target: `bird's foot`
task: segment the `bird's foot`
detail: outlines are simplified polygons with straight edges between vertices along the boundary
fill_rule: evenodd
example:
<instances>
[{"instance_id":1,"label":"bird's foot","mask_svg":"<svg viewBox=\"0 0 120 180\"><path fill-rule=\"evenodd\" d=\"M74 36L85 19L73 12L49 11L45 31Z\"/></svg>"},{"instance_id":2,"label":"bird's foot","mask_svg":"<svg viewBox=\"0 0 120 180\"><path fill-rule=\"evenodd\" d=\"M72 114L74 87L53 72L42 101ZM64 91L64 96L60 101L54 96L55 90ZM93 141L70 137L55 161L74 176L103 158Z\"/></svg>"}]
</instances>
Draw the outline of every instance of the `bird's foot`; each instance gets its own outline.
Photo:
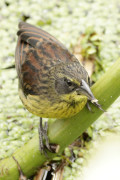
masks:
<instances>
[{"instance_id":1,"label":"bird's foot","mask_svg":"<svg viewBox=\"0 0 120 180\"><path fill-rule=\"evenodd\" d=\"M88 100L86 106L89 111L92 112L93 112L89 104L89 102Z\"/></svg>"},{"instance_id":2,"label":"bird's foot","mask_svg":"<svg viewBox=\"0 0 120 180\"><path fill-rule=\"evenodd\" d=\"M101 111L106 112L101 106L98 102L98 100L94 100L96 101L91 101L91 103L93 103L96 107L100 109Z\"/></svg>"},{"instance_id":3,"label":"bird's foot","mask_svg":"<svg viewBox=\"0 0 120 180\"><path fill-rule=\"evenodd\" d=\"M98 102L99 101L95 99L95 101L92 101L88 100L86 105L89 111L92 112L93 112L89 104L90 101L92 104L93 104L102 111L105 112L106 112L101 106Z\"/></svg>"},{"instance_id":4,"label":"bird's foot","mask_svg":"<svg viewBox=\"0 0 120 180\"><path fill-rule=\"evenodd\" d=\"M55 144L50 144L49 141L47 133L48 129L48 124L46 121L43 128L42 122L42 118L40 118L39 131L39 145L40 151L43 155L43 152L47 158L46 147L50 152L55 153L57 153L59 149L59 145ZM45 139L45 145L43 142Z\"/></svg>"}]
</instances>

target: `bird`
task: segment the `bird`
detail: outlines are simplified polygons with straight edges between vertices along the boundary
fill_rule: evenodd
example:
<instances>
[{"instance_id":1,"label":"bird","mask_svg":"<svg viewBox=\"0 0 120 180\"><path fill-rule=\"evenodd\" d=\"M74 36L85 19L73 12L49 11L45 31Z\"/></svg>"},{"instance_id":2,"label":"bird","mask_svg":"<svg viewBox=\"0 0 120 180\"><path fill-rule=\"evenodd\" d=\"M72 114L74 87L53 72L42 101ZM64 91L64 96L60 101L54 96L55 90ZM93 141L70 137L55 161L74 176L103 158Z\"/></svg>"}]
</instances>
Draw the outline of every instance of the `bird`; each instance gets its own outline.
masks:
<instances>
[{"instance_id":1,"label":"bird","mask_svg":"<svg viewBox=\"0 0 120 180\"><path fill-rule=\"evenodd\" d=\"M19 83L19 95L22 102L26 109L33 114L40 117L39 130L39 138L40 150L42 154L45 150L46 147L50 152L54 150L51 148L47 134L48 124L46 121L43 127L42 118L52 118L59 119L72 117L84 108L88 101L92 103L100 109L102 109L98 101L94 96L90 88L90 78L87 72L83 66L77 58L59 41L55 37L51 35L47 32L26 22L19 22L19 29L17 33L18 39L15 54L15 64L17 72ZM45 139L45 144L44 146L43 139Z\"/></svg>"}]
</instances>

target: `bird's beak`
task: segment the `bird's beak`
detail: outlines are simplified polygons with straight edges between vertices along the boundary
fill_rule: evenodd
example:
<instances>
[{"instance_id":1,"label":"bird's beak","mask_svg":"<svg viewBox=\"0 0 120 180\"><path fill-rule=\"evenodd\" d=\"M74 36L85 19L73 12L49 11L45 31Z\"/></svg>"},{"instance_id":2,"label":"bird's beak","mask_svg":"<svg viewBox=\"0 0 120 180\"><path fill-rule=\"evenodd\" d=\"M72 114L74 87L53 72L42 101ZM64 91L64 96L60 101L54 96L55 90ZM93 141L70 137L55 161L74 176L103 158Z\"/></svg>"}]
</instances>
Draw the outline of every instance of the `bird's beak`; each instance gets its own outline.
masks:
<instances>
[{"instance_id":1,"label":"bird's beak","mask_svg":"<svg viewBox=\"0 0 120 180\"><path fill-rule=\"evenodd\" d=\"M99 105L98 101L94 96L88 84L82 79L82 82L80 88L79 87L76 91L78 95L84 95L88 97L88 101L89 100L97 107L104 112L105 112L102 108L100 104Z\"/></svg>"},{"instance_id":2,"label":"bird's beak","mask_svg":"<svg viewBox=\"0 0 120 180\"><path fill-rule=\"evenodd\" d=\"M89 100L93 103L99 102L98 101L94 96L88 84L82 79L82 83L80 87L80 88L77 89L78 96L79 95L83 95L87 96Z\"/></svg>"}]
</instances>

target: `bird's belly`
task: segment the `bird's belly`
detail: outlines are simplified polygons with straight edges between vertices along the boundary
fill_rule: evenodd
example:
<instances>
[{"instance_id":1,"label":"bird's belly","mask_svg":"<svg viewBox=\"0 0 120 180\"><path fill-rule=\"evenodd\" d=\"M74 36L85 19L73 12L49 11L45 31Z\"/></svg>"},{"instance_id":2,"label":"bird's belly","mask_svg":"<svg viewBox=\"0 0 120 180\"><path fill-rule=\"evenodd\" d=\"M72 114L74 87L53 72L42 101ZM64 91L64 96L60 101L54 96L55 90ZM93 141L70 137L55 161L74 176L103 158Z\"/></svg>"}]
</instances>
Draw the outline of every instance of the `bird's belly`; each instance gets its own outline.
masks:
<instances>
[{"instance_id":1,"label":"bird's belly","mask_svg":"<svg viewBox=\"0 0 120 180\"><path fill-rule=\"evenodd\" d=\"M44 98L44 99L41 98L35 95L27 95L29 96L25 97L22 91L20 90L19 94L22 101L27 110L36 115L40 117L51 118L65 118L70 117L76 114L81 110L83 109L87 101L87 98L82 98L81 101L76 103L77 104L71 105L71 104L64 101L62 101L55 103L51 102Z\"/></svg>"}]
</instances>

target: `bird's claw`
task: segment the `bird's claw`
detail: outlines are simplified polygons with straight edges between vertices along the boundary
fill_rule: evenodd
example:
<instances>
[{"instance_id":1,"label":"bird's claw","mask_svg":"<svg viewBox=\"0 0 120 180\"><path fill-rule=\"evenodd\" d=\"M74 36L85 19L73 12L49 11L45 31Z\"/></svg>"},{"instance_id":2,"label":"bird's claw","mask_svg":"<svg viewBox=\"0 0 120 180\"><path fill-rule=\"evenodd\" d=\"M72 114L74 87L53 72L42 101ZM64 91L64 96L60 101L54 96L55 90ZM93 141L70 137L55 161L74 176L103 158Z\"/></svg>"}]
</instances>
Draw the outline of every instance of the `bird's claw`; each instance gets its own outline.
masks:
<instances>
[{"instance_id":1,"label":"bird's claw","mask_svg":"<svg viewBox=\"0 0 120 180\"><path fill-rule=\"evenodd\" d=\"M50 144L49 141L47 133L48 129L48 124L46 121L43 128L42 123L42 118L40 118L39 131L39 147L41 154L44 154L48 159L48 156L46 150L47 148L50 152L55 153L57 153L59 149L59 145L55 144ZM45 146L43 142L43 141L45 140Z\"/></svg>"},{"instance_id":2,"label":"bird's claw","mask_svg":"<svg viewBox=\"0 0 120 180\"><path fill-rule=\"evenodd\" d=\"M95 106L101 110L101 111L106 112L101 106L98 102L98 100L93 102L91 101Z\"/></svg>"}]
</instances>

